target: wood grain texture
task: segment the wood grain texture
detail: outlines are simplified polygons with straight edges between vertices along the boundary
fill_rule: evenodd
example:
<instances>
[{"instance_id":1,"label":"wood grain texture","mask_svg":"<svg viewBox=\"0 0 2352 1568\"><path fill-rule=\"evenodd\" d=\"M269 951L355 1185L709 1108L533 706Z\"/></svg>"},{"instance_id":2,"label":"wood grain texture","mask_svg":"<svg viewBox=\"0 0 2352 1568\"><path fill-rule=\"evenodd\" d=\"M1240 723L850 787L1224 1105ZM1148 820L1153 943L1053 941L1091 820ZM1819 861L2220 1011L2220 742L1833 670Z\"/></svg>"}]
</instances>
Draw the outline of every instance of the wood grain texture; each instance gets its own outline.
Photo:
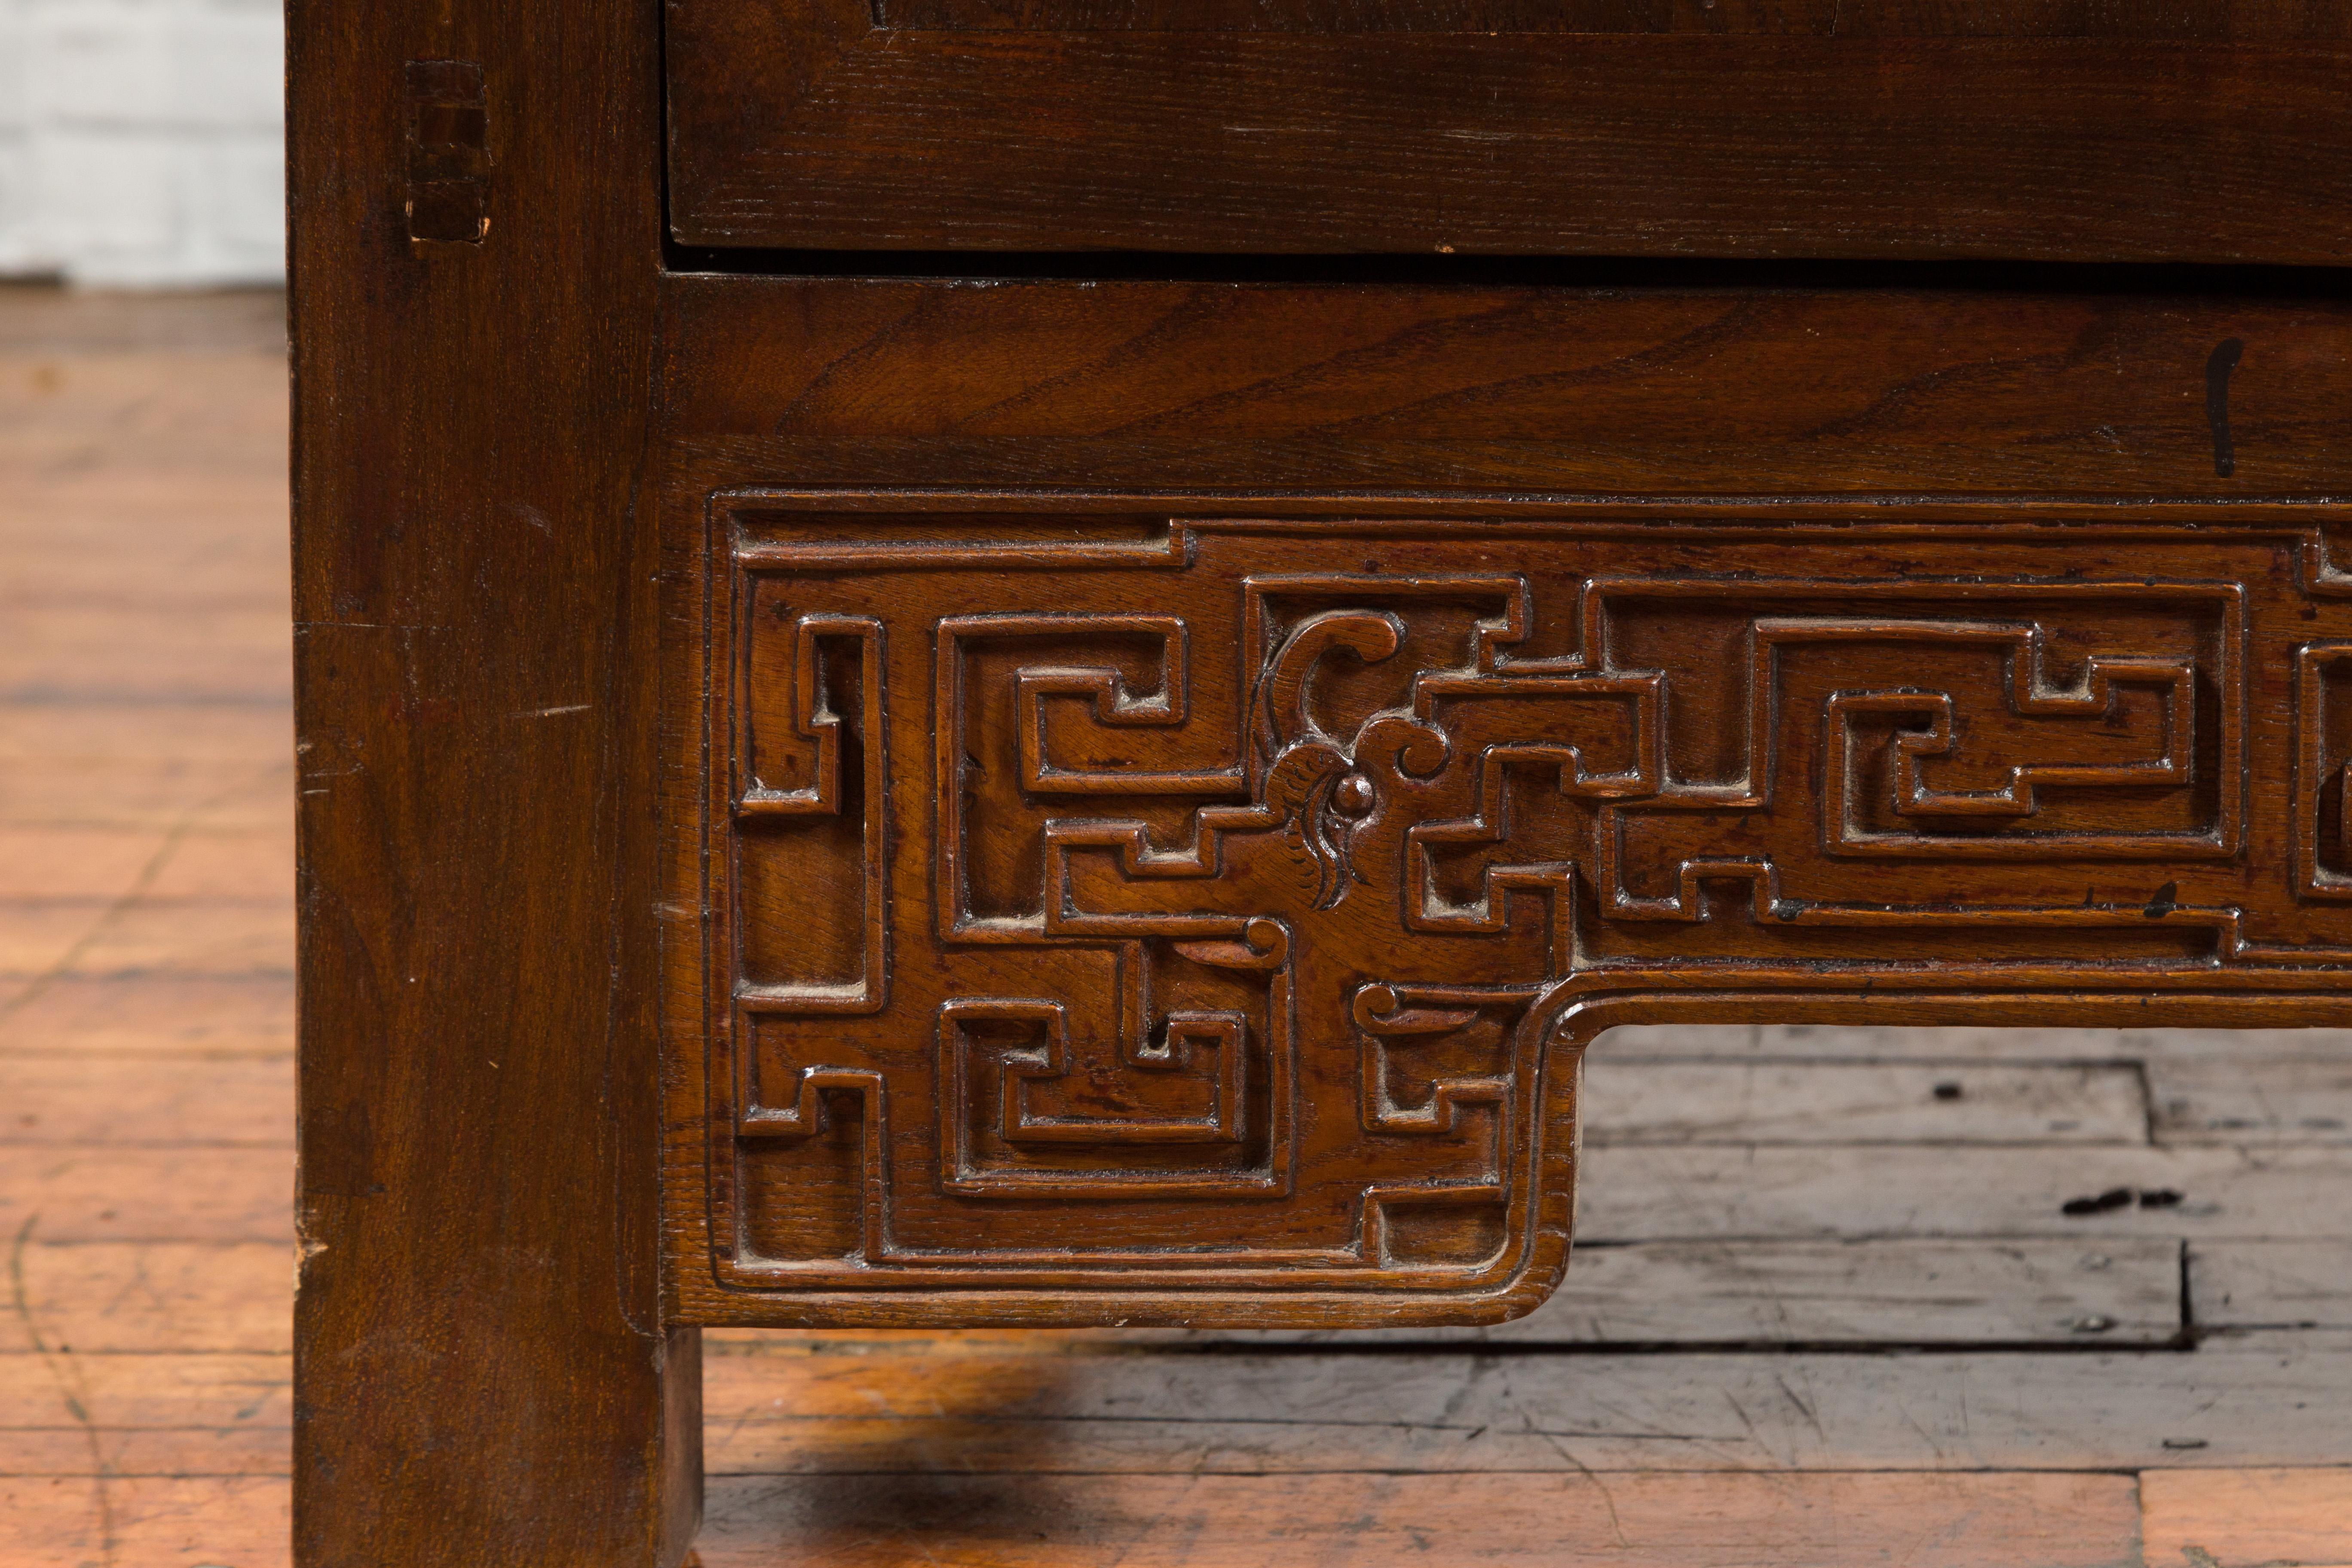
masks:
<instances>
[{"instance_id":1,"label":"wood grain texture","mask_svg":"<svg viewBox=\"0 0 2352 1568\"><path fill-rule=\"evenodd\" d=\"M2156 1135L2168 1143L2221 1142L2239 1144L2352 1142L2352 1051L2338 1047L2293 1057L2250 1053L2224 1062L2178 1062L2151 1064L2148 1089L2157 1111Z\"/></svg>"},{"instance_id":2,"label":"wood grain texture","mask_svg":"<svg viewBox=\"0 0 2352 1568\"><path fill-rule=\"evenodd\" d=\"M1576 1248L1560 1288L1525 1317L1499 1325L1454 1329L1124 1331L1127 1342L1363 1344L1474 1342L1518 1346L1874 1346L2164 1344L2179 1342L2187 1323L2178 1242L2130 1238L2095 1242L1890 1240L1827 1244L1752 1239L1715 1243L1649 1243Z\"/></svg>"},{"instance_id":3,"label":"wood grain texture","mask_svg":"<svg viewBox=\"0 0 2352 1568\"><path fill-rule=\"evenodd\" d=\"M266 1478L115 1478L100 1480L77 1478L0 1479L0 1551L14 1568L79 1568L95 1562L137 1563L172 1568L278 1568L288 1563L289 1500L282 1481Z\"/></svg>"},{"instance_id":4,"label":"wood grain texture","mask_svg":"<svg viewBox=\"0 0 2352 1568\"><path fill-rule=\"evenodd\" d=\"M1098 1353L1054 1335L957 1353L948 1336L871 1334L865 1344L779 1341L774 1353L714 1355L706 1363L710 1472L758 1474L1493 1472L1600 1470L2112 1469L2335 1465L2343 1459L2342 1406L2352 1394L2352 1354L2343 1335L2246 1333L2184 1351L2018 1354L1610 1353L1500 1354L1491 1348L1372 1353Z\"/></svg>"},{"instance_id":5,"label":"wood grain texture","mask_svg":"<svg viewBox=\"0 0 2352 1568\"><path fill-rule=\"evenodd\" d=\"M1546 5L1495 0L880 0L877 16L888 26L929 30L1095 31L1102 30L1322 32L1696 33L1735 36L2168 37L2279 41L2343 38L2352 29L2339 10L2298 0L2202 0L2152 10L2103 0L1990 0L1974 5L1923 0L1575 0Z\"/></svg>"},{"instance_id":6,"label":"wood grain texture","mask_svg":"<svg viewBox=\"0 0 2352 1568\"><path fill-rule=\"evenodd\" d=\"M0 1427L0 1476L90 1480L96 1478L152 1478L202 1481L215 1478L261 1477L277 1482L273 1506L290 1494L291 1414L282 1415L278 1425L112 1429L89 1427L74 1421L71 1411L33 1406L26 1418L51 1424ZM100 1501L97 1488L80 1492L94 1513ZM280 1376L290 1379L290 1368L280 1368Z\"/></svg>"},{"instance_id":7,"label":"wood grain texture","mask_svg":"<svg viewBox=\"0 0 2352 1568\"><path fill-rule=\"evenodd\" d=\"M1294 1555L1351 1568L1441 1561L1481 1564L1554 1564L1572 1540L1578 1562L1641 1563L1643 1568L1731 1568L1789 1557L1826 1568L1900 1562L1924 1568L2120 1568L2137 1563L2136 1488L2124 1477L1585 1475L1452 1478L1360 1476L1040 1478L999 1476L722 1480L713 1485L709 1523L698 1550L703 1568L752 1568L792 1552L842 1568L875 1568L939 1556L1011 1568L1070 1568L1112 1561L1139 1568L1234 1568Z\"/></svg>"},{"instance_id":8,"label":"wood grain texture","mask_svg":"<svg viewBox=\"0 0 2352 1568\"><path fill-rule=\"evenodd\" d=\"M1128 1563L1200 1568L1259 1562L1269 1542L1316 1551L1318 1561L1370 1567L1446 1553L1449 1560L1503 1563L1554 1562L1561 1531L1591 1530L1607 1559L1696 1568L1783 1558L1835 1568L1880 1563L1895 1551L1908 1563L2105 1568L2132 1562L2137 1511L2128 1478L1824 1476L1726 1485L1722 1478L1610 1475L1578 1479L1501 1476L1464 1481L1352 1476L1044 1480L1008 1486L997 1478L940 1479L911 1489L902 1479L810 1484L761 1479L725 1481L714 1488L712 1520L694 1559L703 1568L751 1568L813 1551L824 1563L886 1565L946 1549L963 1561L1014 1565L1097 1563L1119 1551ZM249 1568L284 1563L284 1490L267 1480L116 1480L104 1487L108 1531L91 1528L100 1488L83 1478L2 1482L12 1563L78 1568L108 1542L149 1563L195 1564L215 1556Z\"/></svg>"},{"instance_id":9,"label":"wood grain texture","mask_svg":"<svg viewBox=\"0 0 2352 1568\"><path fill-rule=\"evenodd\" d=\"M293 985L291 973L257 976L180 975L56 976L37 994L13 1004L7 1019L9 1046L27 1052L118 1053L142 1057L173 1053L198 1057L269 1055L290 1058L293 1047Z\"/></svg>"},{"instance_id":10,"label":"wood grain texture","mask_svg":"<svg viewBox=\"0 0 2352 1568\"><path fill-rule=\"evenodd\" d=\"M99 1243L25 1245L10 1258L15 1312L0 1321L0 1353L37 1352L46 1345L60 1355L210 1352L217 1353L289 1354L294 1254L284 1243Z\"/></svg>"},{"instance_id":11,"label":"wood grain texture","mask_svg":"<svg viewBox=\"0 0 2352 1568\"><path fill-rule=\"evenodd\" d=\"M2190 1249L2189 1280L2196 1321L2219 1327L2352 1330L2352 1239L2200 1241Z\"/></svg>"},{"instance_id":12,"label":"wood grain texture","mask_svg":"<svg viewBox=\"0 0 2352 1568\"><path fill-rule=\"evenodd\" d=\"M288 1145L293 1119L289 1056L138 1058L10 1053L0 1056L0 1142L51 1144L138 1143Z\"/></svg>"},{"instance_id":13,"label":"wood grain texture","mask_svg":"<svg viewBox=\"0 0 2352 1568\"><path fill-rule=\"evenodd\" d=\"M134 896L129 899L33 900L0 904L0 974L62 977L141 973L195 976L283 976L292 932L292 913L281 900L180 900Z\"/></svg>"},{"instance_id":14,"label":"wood grain texture","mask_svg":"<svg viewBox=\"0 0 2352 1568\"><path fill-rule=\"evenodd\" d=\"M306 1568L518 1568L560 1561L603 1568L665 1568L684 1555L696 1515L693 1334L664 1328L655 1291L650 891L644 684L651 561L634 514L658 258L658 13L649 0L592 7L535 0L453 10L426 3L351 7L303 0L288 12L296 720L299 784L302 1285L296 1313L295 1560ZM484 244L412 242L409 61L478 73L488 125Z\"/></svg>"},{"instance_id":15,"label":"wood grain texture","mask_svg":"<svg viewBox=\"0 0 2352 1568\"><path fill-rule=\"evenodd\" d=\"M288 1554L291 1237L277 1215L291 1205L291 772L287 650L282 300L267 293L106 301L61 290L0 289L0 618L25 629L0 664L0 921L19 970L0 980L0 1140L9 1143L5 1279L0 1295L0 1559L14 1563L284 1563ZM87 1205L68 1194L128 1143L145 1142L147 1181L190 1194L207 1221L255 1226L269 1242L51 1243L44 1226L152 1235L140 1194L121 1184ZM221 1143L266 1146L244 1189L258 1206L231 1216L211 1164Z\"/></svg>"},{"instance_id":16,"label":"wood grain texture","mask_svg":"<svg viewBox=\"0 0 2352 1568\"><path fill-rule=\"evenodd\" d=\"M265 701L162 705L106 701L69 705L43 700L0 708L0 820L17 827L152 833L284 833L291 795L287 702L282 693Z\"/></svg>"},{"instance_id":17,"label":"wood grain texture","mask_svg":"<svg viewBox=\"0 0 2352 1568\"><path fill-rule=\"evenodd\" d=\"M49 1242L291 1242L293 1230L286 1202L296 1174L293 1151L284 1146L132 1147L0 1143L0 1227L16 1239Z\"/></svg>"},{"instance_id":18,"label":"wood grain texture","mask_svg":"<svg viewBox=\"0 0 2352 1568\"><path fill-rule=\"evenodd\" d=\"M157 898L178 900L287 900L294 881L291 833L252 835L211 830L200 821L175 830L0 826L0 899L53 900L115 893L131 886Z\"/></svg>"},{"instance_id":19,"label":"wood grain texture","mask_svg":"<svg viewBox=\"0 0 2352 1568\"><path fill-rule=\"evenodd\" d=\"M2275 10L2260 18L2210 4L2168 8L2171 27L2096 7L1878 6L1882 25L1836 29L1814 8L1733 7L1721 32L1701 8L1622 8L1619 20L1549 6L1540 30L1516 30L1508 0L1460 20L1412 5L1291 9L1213 9L1170 31L1146 8L1045 5L1012 10L940 0L870 13L849 0L680 0L669 9L671 226L687 245L792 248L1769 257L1975 257L2114 261L2342 262L2352 216L2329 170L2344 155L2341 16Z\"/></svg>"},{"instance_id":20,"label":"wood grain texture","mask_svg":"<svg viewBox=\"0 0 2352 1568\"><path fill-rule=\"evenodd\" d=\"M2352 1216L2337 1196L2352 1180L2352 1160L2334 1148L2058 1148L2022 1152L1927 1147L1679 1149L1647 1147L1592 1148L1584 1156L1578 1236L1585 1240L1688 1239L1773 1234L1850 1237L1912 1234L2067 1237L2340 1237L2352 1231ZM2128 1205L2068 1214L2068 1202L2121 1191L2133 1195ZM2148 1206L2137 1201L2141 1193L2179 1194Z\"/></svg>"},{"instance_id":21,"label":"wood grain texture","mask_svg":"<svg viewBox=\"0 0 2352 1568\"><path fill-rule=\"evenodd\" d=\"M267 1433L277 1447L276 1473L285 1472L286 1434L291 1425L293 1392L289 1363L285 1355L169 1352L147 1354L67 1356L51 1346L49 1353L0 1355L0 1392L5 1392L7 1409L25 1415L11 1426L71 1433L179 1432L184 1435L178 1468L205 1474L202 1441L240 1432ZM90 1473L89 1459L66 1450L57 1453L62 1464L48 1473Z\"/></svg>"},{"instance_id":22,"label":"wood grain texture","mask_svg":"<svg viewBox=\"0 0 2352 1568\"><path fill-rule=\"evenodd\" d=\"M280 699L287 652L277 640L284 626L282 606L194 605L170 617L140 647L126 648L106 626L78 606L33 605L10 607L11 637L0 663L0 690L68 700L98 697L141 701Z\"/></svg>"},{"instance_id":23,"label":"wood grain texture","mask_svg":"<svg viewBox=\"0 0 2352 1568\"><path fill-rule=\"evenodd\" d=\"M287 342L282 293L272 289L204 290L199 293L65 289L49 282L0 282L0 353L34 358L53 367L60 383L67 365L84 366L126 352L162 356L162 352L251 354L282 362ZM261 436L243 450L266 461L283 453L271 450L273 442L282 443L282 426L269 423L270 409L282 410L281 385L271 384L251 426ZM181 366L182 375L159 389L151 380L147 395L162 390L194 394L213 387L217 366ZM82 433L86 440L101 437L107 422L94 421Z\"/></svg>"},{"instance_id":24,"label":"wood grain texture","mask_svg":"<svg viewBox=\"0 0 2352 1568\"><path fill-rule=\"evenodd\" d=\"M945 1331L937 1341L957 1352L984 1348L1240 1348L1270 1344L1362 1348L1476 1343L1514 1347L1514 1353L1600 1350L1881 1349L2028 1347L2067 1352L2108 1345L2182 1346L2202 1329L2187 1317L2180 1243L2128 1239L2098 1242L1885 1240L1824 1245L1760 1237L1717 1243L1652 1243L1579 1248L1561 1288L1526 1317L1496 1326L1375 1330L1057 1330L1045 1342L1018 1331ZM712 1330L705 1337L713 1354L746 1354L800 1345L853 1354L909 1342L899 1331Z\"/></svg>"},{"instance_id":25,"label":"wood grain texture","mask_svg":"<svg viewBox=\"0 0 2352 1568\"><path fill-rule=\"evenodd\" d=\"M1636 1058L1608 1054L1587 1059L1582 1088L1585 1144L1690 1144L1736 1141L1742 1144L1968 1143L2147 1143L2149 1109L2140 1073L2131 1067L2001 1066L1935 1061L1860 1064L1788 1059L1754 1061L1651 1054Z\"/></svg>"},{"instance_id":26,"label":"wood grain texture","mask_svg":"<svg viewBox=\"0 0 2352 1568\"><path fill-rule=\"evenodd\" d=\"M2352 483L2352 307L2314 284L2246 294L1832 287L1574 289L816 280L684 276L666 283L667 367L661 391L681 487L938 485L1244 489L1301 488L1599 496L1917 495L2252 498L2340 495ZM2234 472L2218 475L2207 408L2208 361L2231 338L2245 345L2229 385Z\"/></svg>"},{"instance_id":27,"label":"wood grain texture","mask_svg":"<svg viewBox=\"0 0 2352 1568\"><path fill-rule=\"evenodd\" d=\"M2275 1060L2332 1059L2352 1051L2352 1031L2322 1027L2165 1028L2007 1027L1932 1026L1889 1028L1836 1026L1691 1025L1622 1026L1601 1037L1593 1047L1594 1060L1614 1053L1631 1057L1701 1055L1733 1060L1795 1057L1858 1062L1945 1061L1987 1064L2061 1062L2139 1066L2154 1076L2171 1068L2209 1060L2229 1067L2243 1061L2247 1074L2258 1077Z\"/></svg>"},{"instance_id":28,"label":"wood grain texture","mask_svg":"<svg viewBox=\"0 0 2352 1568\"><path fill-rule=\"evenodd\" d=\"M2140 1477L2144 1557L2151 1564L2182 1562L2202 1568L2249 1568L2283 1562L2322 1566L2352 1563L2352 1468L2315 1468L2227 1471L2150 1470Z\"/></svg>"}]
</instances>

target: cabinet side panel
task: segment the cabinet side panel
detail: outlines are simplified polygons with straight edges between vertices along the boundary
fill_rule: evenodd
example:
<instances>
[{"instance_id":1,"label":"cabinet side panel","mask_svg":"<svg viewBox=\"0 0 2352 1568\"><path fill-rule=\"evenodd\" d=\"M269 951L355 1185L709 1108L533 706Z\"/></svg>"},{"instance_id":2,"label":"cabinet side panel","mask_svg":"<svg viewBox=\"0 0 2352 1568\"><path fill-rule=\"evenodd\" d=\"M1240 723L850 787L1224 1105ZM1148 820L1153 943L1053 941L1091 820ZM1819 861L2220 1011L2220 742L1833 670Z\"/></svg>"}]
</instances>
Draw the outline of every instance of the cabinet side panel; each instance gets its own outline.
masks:
<instances>
[{"instance_id":1,"label":"cabinet side panel","mask_svg":"<svg viewBox=\"0 0 2352 1568\"><path fill-rule=\"evenodd\" d=\"M685 1555L698 1510L693 1334L663 1331L656 1301L649 855L638 645L651 638L650 566L635 519L658 241L656 6L515 0L457 9L404 0L355 6L296 0L289 14L291 257L297 405L294 464L300 871L300 1289L297 1311L296 1560L310 1568L670 1563Z\"/></svg>"}]
</instances>

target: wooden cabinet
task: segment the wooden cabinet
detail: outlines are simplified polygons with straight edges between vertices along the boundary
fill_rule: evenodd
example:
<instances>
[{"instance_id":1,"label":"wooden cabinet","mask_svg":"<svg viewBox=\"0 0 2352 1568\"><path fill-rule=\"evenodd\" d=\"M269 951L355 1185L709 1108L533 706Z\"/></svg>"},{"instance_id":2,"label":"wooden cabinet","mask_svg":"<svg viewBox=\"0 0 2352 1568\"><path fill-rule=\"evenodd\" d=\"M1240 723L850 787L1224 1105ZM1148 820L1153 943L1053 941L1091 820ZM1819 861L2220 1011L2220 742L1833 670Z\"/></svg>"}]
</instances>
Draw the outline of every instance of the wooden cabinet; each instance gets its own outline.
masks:
<instances>
[{"instance_id":1,"label":"wooden cabinet","mask_svg":"<svg viewBox=\"0 0 2352 1568\"><path fill-rule=\"evenodd\" d=\"M1341 1327L1496 1321L1540 1300L1566 1261L1581 1047L1620 1021L2338 1024L2352 942L2352 305L2332 270L2344 251L2342 7L2199 5L2150 22L2104 5L1186 6L684 0L644 7L511 0L461 18L413 5L293 12L304 1060L298 1553L305 1564L675 1563L694 1529L697 1328L708 1324L1173 1323Z\"/></svg>"}]
</instances>

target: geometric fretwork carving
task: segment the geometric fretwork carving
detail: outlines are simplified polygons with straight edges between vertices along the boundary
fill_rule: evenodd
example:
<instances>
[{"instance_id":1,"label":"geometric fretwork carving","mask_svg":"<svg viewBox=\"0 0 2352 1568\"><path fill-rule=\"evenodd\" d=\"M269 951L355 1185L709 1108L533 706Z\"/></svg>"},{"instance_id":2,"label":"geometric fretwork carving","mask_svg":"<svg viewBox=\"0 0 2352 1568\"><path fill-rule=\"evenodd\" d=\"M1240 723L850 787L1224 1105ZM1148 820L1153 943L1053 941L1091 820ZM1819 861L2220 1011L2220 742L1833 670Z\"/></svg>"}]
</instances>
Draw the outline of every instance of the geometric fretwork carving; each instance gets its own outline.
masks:
<instances>
[{"instance_id":1,"label":"geometric fretwork carving","mask_svg":"<svg viewBox=\"0 0 2352 1568\"><path fill-rule=\"evenodd\" d=\"M2310 643L2296 649L2294 668L2297 740L2294 760L2293 816L2298 893L2309 900L2352 900L2352 643Z\"/></svg>"},{"instance_id":2,"label":"geometric fretwork carving","mask_svg":"<svg viewBox=\"0 0 2352 1568\"><path fill-rule=\"evenodd\" d=\"M1601 997L2001 990L2060 996L2261 990L2352 959L2352 605L2313 580L2327 556L2307 524L2243 532L2041 525L1987 505L1916 530L1829 505L1731 521L1549 519L1220 519L998 497L910 500L894 516L752 496L714 501L702 887L710 1003L707 1194L717 1286L799 1302L805 1320L875 1321L894 1292L952 1293L972 1319L1047 1314L1176 1321L1290 1301L1296 1321L1439 1321L1527 1302L1565 1255L1573 1050L1548 1048Z\"/></svg>"},{"instance_id":3,"label":"geometric fretwork carving","mask_svg":"<svg viewBox=\"0 0 2352 1568\"><path fill-rule=\"evenodd\" d=\"M881 623L868 616L800 616L788 621L789 639L757 635L745 640L752 660L740 675L733 817L746 842L767 841L760 851L744 856L735 928L743 945L743 972L736 989L746 1006L801 1014L875 1012L885 1005L888 943L883 855L887 839L887 758Z\"/></svg>"}]
</instances>

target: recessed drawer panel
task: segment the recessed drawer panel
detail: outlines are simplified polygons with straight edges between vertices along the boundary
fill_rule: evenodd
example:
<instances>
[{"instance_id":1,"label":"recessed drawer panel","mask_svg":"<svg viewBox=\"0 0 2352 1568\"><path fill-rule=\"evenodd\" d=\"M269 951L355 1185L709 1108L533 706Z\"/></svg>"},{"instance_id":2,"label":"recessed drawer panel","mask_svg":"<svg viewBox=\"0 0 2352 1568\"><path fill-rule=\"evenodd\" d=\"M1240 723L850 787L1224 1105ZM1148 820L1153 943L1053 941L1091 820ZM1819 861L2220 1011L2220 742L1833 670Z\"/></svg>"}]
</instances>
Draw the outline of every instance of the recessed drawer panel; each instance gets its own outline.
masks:
<instances>
[{"instance_id":1,"label":"recessed drawer panel","mask_svg":"<svg viewBox=\"0 0 2352 1568\"><path fill-rule=\"evenodd\" d=\"M2344 7L2211 0L2159 8L2040 0L1965 6L1924 0L1724 0L1719 4L1496 0L670 0L668 37L672 231L688 246L827 248L2025 258L2338 263L2352 256L2352 203L2340 173L2352 151L2352 14Z\"/></svg>"},{"instance_id":2,"label":"recessed drawer panel","mask_svg":"<svg viewBox=\"0 0 2352 1568\"><path fill-rule=\"evenodd\" d=\"M2298 1022L2335 1016L2352 950L2352 596L2336 502L2352 319L2334 303L1873 292L1334 290L1235 287L799 283L682 279L670 289L663 441L670 1281L677 1312L708 1322L1085 1321L1330 1325L1486 1321L1533 1306L1564 1267L1574 1187L1577 1060L1614 1022Z\"/></svg>"}]
</instances>

